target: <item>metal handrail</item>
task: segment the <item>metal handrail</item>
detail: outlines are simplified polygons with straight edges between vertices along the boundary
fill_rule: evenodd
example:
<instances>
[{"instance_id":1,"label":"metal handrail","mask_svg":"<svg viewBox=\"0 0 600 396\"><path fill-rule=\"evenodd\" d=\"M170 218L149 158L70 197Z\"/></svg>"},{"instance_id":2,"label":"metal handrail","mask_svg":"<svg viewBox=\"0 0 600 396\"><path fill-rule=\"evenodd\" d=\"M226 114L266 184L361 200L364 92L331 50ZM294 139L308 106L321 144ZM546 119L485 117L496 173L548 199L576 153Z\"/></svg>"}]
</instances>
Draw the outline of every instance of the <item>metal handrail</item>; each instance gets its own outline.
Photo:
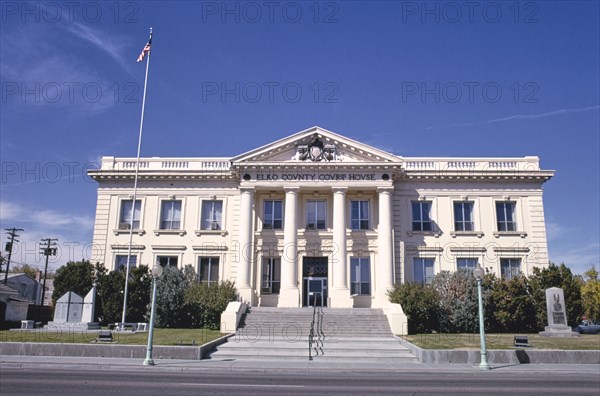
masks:
<instances>
[{"instance_id":1,"label":"metal handrail","mask_svg":"<svg viewBox=\"0 0 600 396\"><path fill-rule=\"evenodd\" d=\"M309 337L308 344L308 348L309 360L313 360L312 353L312 345L314 337L315 325L316 305L316 298L315 301L313 308L313 315L311 323Z\"/></svg>"},{"instance_id":2,"label":"metal handrail","mask_svg":"<svg viewBox=\"0 0 600 396\"><path fill-rule=\"evenodd\" d=\"M324 346L325 335L323 330L324 316L324 312L322 306L323 305L319 305L317 310L317 300L316 295L320 295L320 293L315 293L314 303L313 308L313 317L311 323L309 337L309 360L313 360L312 349L314 348L315 352L315 356L318 356L319 354L324 355L322 347ZM314 340L316 335L316 341Z\"/></svg>"}]
</instances>

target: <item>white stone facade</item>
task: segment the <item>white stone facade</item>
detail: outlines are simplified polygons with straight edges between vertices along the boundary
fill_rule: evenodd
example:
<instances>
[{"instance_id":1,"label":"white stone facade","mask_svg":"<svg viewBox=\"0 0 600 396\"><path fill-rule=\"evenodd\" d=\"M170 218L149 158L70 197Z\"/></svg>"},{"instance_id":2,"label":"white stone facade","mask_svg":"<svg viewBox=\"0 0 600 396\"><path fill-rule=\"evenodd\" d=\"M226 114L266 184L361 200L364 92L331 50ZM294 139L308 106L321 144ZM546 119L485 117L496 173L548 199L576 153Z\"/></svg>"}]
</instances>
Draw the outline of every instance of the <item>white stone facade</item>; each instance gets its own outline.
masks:
<instances>
[{"instance_id":1,"label":"white stone facade","mask_svg":"<svg viewBox=\"0 0 600 396\"><path fill-rule=\"evenodd\" d=\"M388 153L318 127L314 127L232 158L141 158L135 215L131 216L136 159L103 157L101 168L88 173L99 183L92 261L102 262L110 269L125 263L131 225L134 262L151 266L157 259L164 265L193 265L201 275L201 281L234 280L243 300L251 305L296 307L314 303L337 307L384 307L388 305L386 293L395 283L411 281L428 282L433 274L479 263L488 270L506 276L520 272L529 275L533 267L549 265L541 186L555 173L540 169L538 157L510 158L407 158Z\"/></svg>"}]
</instances>

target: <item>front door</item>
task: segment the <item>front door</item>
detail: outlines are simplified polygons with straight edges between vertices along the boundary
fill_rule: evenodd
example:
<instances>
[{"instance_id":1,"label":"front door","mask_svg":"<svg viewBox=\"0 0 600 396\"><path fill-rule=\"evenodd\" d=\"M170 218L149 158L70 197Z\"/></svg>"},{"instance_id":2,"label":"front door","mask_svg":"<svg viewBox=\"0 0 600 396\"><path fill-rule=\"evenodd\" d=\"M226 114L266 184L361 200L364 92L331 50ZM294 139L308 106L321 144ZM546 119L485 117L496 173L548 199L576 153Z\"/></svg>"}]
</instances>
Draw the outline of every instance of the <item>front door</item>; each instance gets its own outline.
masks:
<instances>
[{"instance_id":1,"label":"front door","mask_svg":"<svg viewBox=\"0 0 600 396\"><path fill-rule=\"evenodd\" d=\"M327 281L328 257L303 257L303 306L327 306L328 291L327 286Z\"/></svg>"},{"instance_id":2,"label":"front door","mask_svg":"<svg viewBox=\"0 0 600 396\"><path fill-rule=\"evenodd\" d=\"M327 278L318 278L308 277L306 281L308 291L306 294L306 300L305 305L310 307L313 306L326 306L327 294Z\"/></svg>"}]
</instances>

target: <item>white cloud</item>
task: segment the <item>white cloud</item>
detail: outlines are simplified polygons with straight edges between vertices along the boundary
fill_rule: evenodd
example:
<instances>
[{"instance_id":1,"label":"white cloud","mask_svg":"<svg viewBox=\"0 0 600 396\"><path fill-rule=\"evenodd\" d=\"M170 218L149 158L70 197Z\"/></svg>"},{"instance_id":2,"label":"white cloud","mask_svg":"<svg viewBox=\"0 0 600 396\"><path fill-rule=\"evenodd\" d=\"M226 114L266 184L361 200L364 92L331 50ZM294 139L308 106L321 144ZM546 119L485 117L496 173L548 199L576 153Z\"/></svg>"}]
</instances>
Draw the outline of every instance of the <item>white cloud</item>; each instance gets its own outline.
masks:
<instances>
[{"instance_id":1,"label":"white cloud","mask_svg":"<svg viewBox=\"0 0 600 396\"><path fill-rule=\"evenodd\" d=\"M71 23L62 25L67 32L93 45L97 49L105 53L130 75L134 76L132 66L135 64L133 55L127 58L122 54L128 49L130 43L122 37L115 37L108 32L93 28L76 22Z\"/></svg>"},{"instance_id":2,"label":"white cloud","mask_svg":"<svg viewBox=\"0 0 600 396\"><path fill-rule=\"evenodd\" d=\"M6 104L26 105L64 107L79 107L71 114L96 114L104 111L118 103L115 99L114 88L115 84L114 73L107 77L103 71L107 65L100 65L92 62L84 56L86 48L92 46L92 51L102 51L110 66L112 60L131 76L133 75L134 58L128 62L122 54L129 48L127 40L105 32L79 24L62 22L57 24L38 24L19 26L4 30L0 39L4 55L0 61L0 69L5 84L10 84L11 93L7 98ZM81 41L85 46L81 48Z\"/></svg>"},{"instance_id":3,"label":"white cloud","mask_svg":"<svg viewBox=\"0 0 600 396\"><path fill-rule=\"evenodd\" d=\"M94 222L93 218L86 216L74 215L66 213L62 213L54 210L41 210L33 208L27 208L19 204L3 201L0 204L0 221L4 222L9 221L18 221L27 224L34 224L38 226L54 229L67 228L74 227L88 231L93 230Z\"/></svg>"},{"instance_id":4,"label":"white cloud","mask_svg":"<svg viewBox=\"0 0 600 396\"><path fill-rule=\"evenodd\" d=\"M463 126L472 126L502 122L514 120L525 120L545 118L560 115L572 113L577 113L591 111L600 109L600 105L596 105L579 108L575 108L561 109L549 112L542 113L538 114L525 114L527 115L520 114L499 118L492 119L478 122L466 123L455 124L449 125L450 127ZM426 128L431 130L431 127Z\"/></svg>"},{"instance_id":5,"label":"white cloud","mask_svg":"<svg viewBox=\"0 0 600 396\"><path fill-rule=\"evenodd\" d=\"M25 229L19 235L18 241L14 246L11 262L17 264L28 264L43 270L45 262L44 256L39 255L40 240L47 238L57 238L58 255L49 258L49 271L53 271L68 261L78 261L84 258L89 260L91 253L91 244L94 221L93 217L89 216L59 212L54 210L27 207L18 203L2 200L0 204L0 227L4 229L13 227Z\"/></svg>"},{"instance_id":6,"label":"white cloud","mask_svg":"<svg viewBox=\"0 0 600 396\"><path fill-rule=\"evenodd\" d=\"M589 244L581 244L564 247L556 247L551 245L550 260L551 261L557 264L564 263L576 274L582 274L593 265L597 266L600 262L600 243L591 243Z\"/></svg>"},{"instance_id":7,"label":"white cloud","mask_svg":"<svg viewBox=\"0 0 600 396\"><path fill-rule=\"evenodd\" d=\"M546 227L547 237L549 241L557 239L562 236L563 236L568 232L568 228L561 226L560 224L549 221L546 221Z\"/></svg>"}]
</instances>

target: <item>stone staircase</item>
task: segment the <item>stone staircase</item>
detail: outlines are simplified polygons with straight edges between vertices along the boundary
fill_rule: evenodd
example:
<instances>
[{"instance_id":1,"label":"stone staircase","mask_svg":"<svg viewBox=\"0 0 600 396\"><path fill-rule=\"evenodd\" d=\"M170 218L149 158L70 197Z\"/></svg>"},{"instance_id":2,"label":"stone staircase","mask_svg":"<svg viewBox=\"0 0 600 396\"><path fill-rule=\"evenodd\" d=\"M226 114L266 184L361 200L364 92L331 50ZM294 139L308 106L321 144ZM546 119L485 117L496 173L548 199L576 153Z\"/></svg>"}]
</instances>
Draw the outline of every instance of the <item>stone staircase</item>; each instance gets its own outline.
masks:
<instances>
[{"instance_id":1,"label":"stone staircase","mask_svg":"<svg viewBox=\"0 0 600 396\"><path fill-rule=\"evenodd\" d=\"M391 363L418 362L417 358L396 338L392 334L386 317L381 309L345 309L323 308L318 310L315 319L315 330L310 350L313 361L330 361ZM252 307L250 312L246 314L235 336L231 337L228 342L217 347L210 355L210 359L229 360L290 360L309 361L309 338L314 308L278 308Z\"/></svg>"}]
</instances>

